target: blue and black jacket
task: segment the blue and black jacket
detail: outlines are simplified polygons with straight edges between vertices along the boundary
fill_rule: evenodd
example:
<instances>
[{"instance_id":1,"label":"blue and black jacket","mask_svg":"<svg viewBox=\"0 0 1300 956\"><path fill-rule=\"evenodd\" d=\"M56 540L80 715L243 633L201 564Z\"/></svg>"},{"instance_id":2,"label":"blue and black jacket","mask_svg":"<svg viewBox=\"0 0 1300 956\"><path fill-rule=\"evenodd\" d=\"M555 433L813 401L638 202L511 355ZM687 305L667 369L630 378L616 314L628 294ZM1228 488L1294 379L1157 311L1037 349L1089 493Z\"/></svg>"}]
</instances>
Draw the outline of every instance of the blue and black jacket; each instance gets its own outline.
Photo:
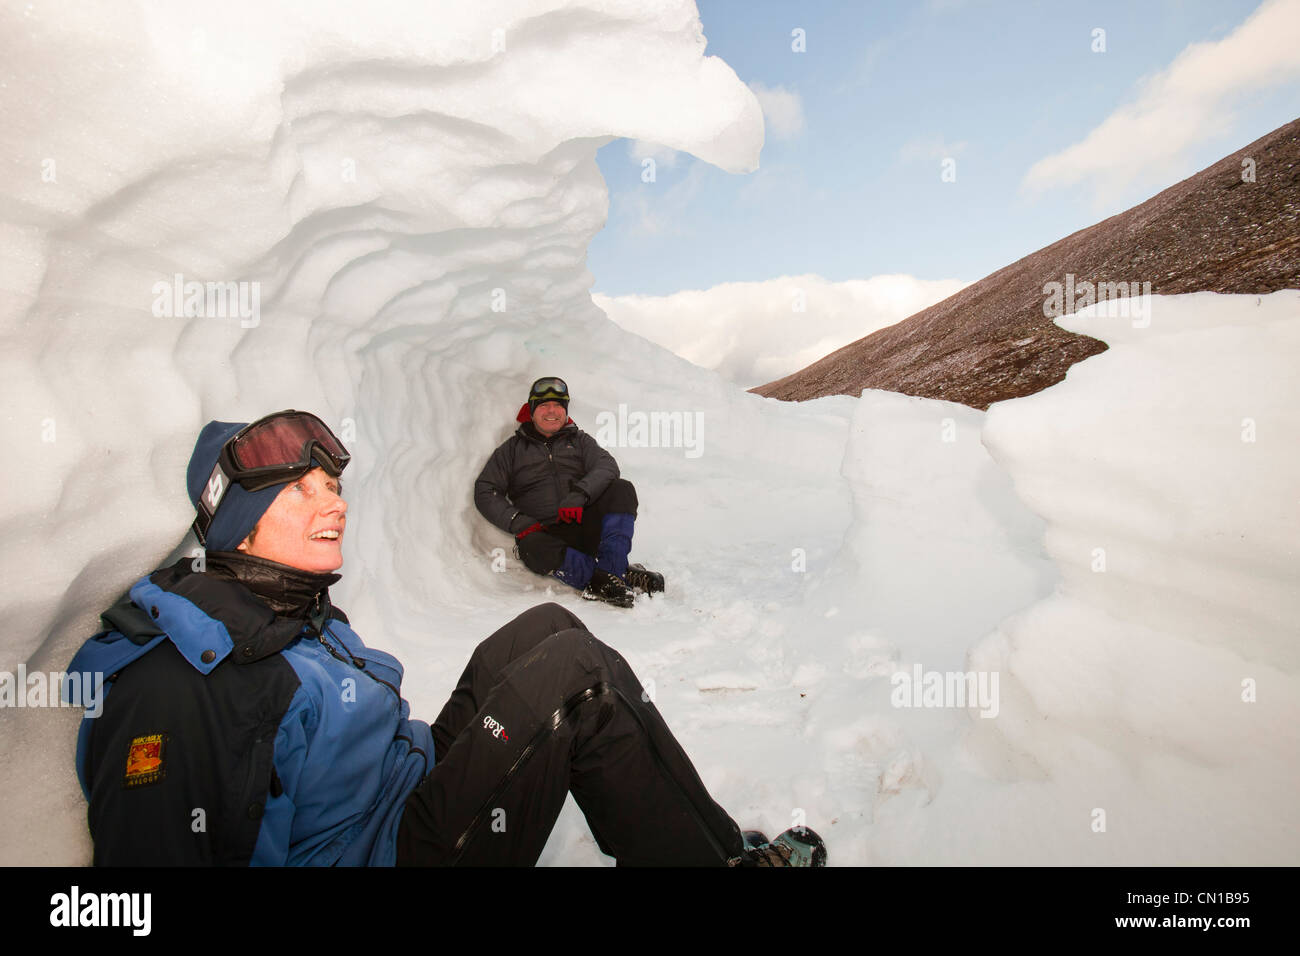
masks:
<instances>
[{"instance_id":1,"label":"blue and black jacket","mask_svg":"<svg viewBox=\"0 0 1300 956\"><path fill-rule=\"evenodd\" d=\"M139 580L130 590L128 600L103 615L108 628L84 643L68 671L104 675L102 714L82 720L76 767L86 797L96 865L393 865L396 835L406 798L432 767L435 754L429 725L409 718L409 705L401 696L402 665L391 655L366 647L341 612L329 605L327 588L338 576L309 574L244 555L208 553L206 570L196 571L188 558Z\"/></svg>"}]
</instances>

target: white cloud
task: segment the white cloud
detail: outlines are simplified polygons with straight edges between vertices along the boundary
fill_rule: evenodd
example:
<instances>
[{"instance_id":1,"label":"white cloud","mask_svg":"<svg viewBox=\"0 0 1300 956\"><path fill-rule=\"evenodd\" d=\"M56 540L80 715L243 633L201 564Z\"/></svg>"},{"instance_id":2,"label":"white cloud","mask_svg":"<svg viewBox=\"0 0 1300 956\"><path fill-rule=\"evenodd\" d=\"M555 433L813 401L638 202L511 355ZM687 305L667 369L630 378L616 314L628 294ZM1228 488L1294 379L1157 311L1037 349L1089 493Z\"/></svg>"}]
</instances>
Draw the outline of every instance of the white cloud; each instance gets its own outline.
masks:
<instances>
[{"instance_id":1,"label":"white cloud","mask_svg":"<svg viewBox=\"0 0 1300 956\"><path fill-rule=\"evenodd\" d=\"M1098 202L1111 203L1134 181L1164 183L1187 173L1185 153L1192 147L1219 134L1232 121L1232 106L1247 94L1300 79L1300 58L1294 47L1300 33L1300 0L1267 0L1232 33L1220 41L1191 44L1165 69L1143 83L1135 101L1116 110L1077 144L1036 162L1027 173L1021 187L1030 193L1091 181Z\"/></svg>"},{"instance_id":2,"label":"white cloud","mask_svg":"<svg viewBox=\"0 0 1300 956\"><path fill-rule=\"evenodd\" d=\"M758 100L762 111L767 131L775 139L791 139L802 131L804 124L802 99L797 92L787 91L783 86L768 87L757 81L748 85Z\"/></svg>"},{"instance_id":3,"label":"white cloud","mask_svg":"<svg viewBox=\"0 0 1300 956\"><path fill-rule=\"evenodd\" d=\"M897 322L959 291L968 284L957 280L923 280L907 275L886 275L834 283L814 274L744 283L727 283L705 290L690 290L659 297L634 295L612 297L594 293L593 300L618 325L664 347L695 364L715 370L729 380L748 389L799 370L844 345ZM805 309L795 310L801 297Z\"/></svg>"}]
</instances>

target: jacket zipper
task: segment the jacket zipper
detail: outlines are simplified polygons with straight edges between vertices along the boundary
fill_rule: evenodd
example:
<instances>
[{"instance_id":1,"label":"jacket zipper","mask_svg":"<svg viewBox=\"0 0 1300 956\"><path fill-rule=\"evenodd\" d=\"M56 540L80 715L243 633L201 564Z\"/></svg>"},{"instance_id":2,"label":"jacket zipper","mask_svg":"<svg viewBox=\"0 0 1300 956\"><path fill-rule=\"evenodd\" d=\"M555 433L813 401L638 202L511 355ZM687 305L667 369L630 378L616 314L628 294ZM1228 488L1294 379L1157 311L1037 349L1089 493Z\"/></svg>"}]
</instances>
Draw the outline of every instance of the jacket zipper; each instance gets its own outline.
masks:
<instances>
[{"instance_id":1,"label":"jacket zipper","mask_svg":"<svg viewBox=\"0 0 1300 956\"><path fill-rule=\"evenodd\" d=\"M560 503L565 497L560 485L560 478L553 458L552 449L552 445L548 441L547 445L548 461L550 463L556 495L557 521L558 519L558 511Z\"/></svg>"},{"instance_id":2,"label":"jacket zipper","mask_svg":"<svg viewBox=\"0 0 1300 956\"><path fill-rule=\"evenodd\" d=\"M317 640L335 659L341 662L350 664L375 681L383 685L393 692L398 701L399 711L402 699L399 690L390 683L379 678L365 668L364 662L356 659L341 641L339 642L352 660L347 659L340 655L330 643L325 640L324 629L317 631ZM403 740L407 743L410 753L419 753L427 772L428 762L428 755L420 748L415 746L412 739L404 735L398 734L394 739Z\"/></svg>"},{"instance_id":3,"label":"jacket zipper","mask_svg":"<svg viewBox=\"0 0 1300 956\"><path fill-rule=\"evenodd\" d=\"M360 661L350 653L344 644L344 650L348 652L349 658L342 657L338 652L324 637L326 628L317 631L317 638L319 642L336 660L351 665L375 681L390 689L400 701L401 697L400 693L396 687L390 683L379 678L364 667L364 661Z\"/></svg>"},{"instance_id":4,"label":"jacket zipper","mask_svg":"<svg viewBox=\"0 0 1300 956\"><path fill-rule=\"evenodd\" d=\"M559 436L558 432L548 440L541 440L522 433L522 425L519 433L527 440L543 444L546 449L556 495L556 505L557 511L556 518L558 522L558 514L559 502L565 497L565 493L561 487L560 478L553 457L553 441ZM520 512L516 511L516 515Z\"/></svg>"}]
</instances>

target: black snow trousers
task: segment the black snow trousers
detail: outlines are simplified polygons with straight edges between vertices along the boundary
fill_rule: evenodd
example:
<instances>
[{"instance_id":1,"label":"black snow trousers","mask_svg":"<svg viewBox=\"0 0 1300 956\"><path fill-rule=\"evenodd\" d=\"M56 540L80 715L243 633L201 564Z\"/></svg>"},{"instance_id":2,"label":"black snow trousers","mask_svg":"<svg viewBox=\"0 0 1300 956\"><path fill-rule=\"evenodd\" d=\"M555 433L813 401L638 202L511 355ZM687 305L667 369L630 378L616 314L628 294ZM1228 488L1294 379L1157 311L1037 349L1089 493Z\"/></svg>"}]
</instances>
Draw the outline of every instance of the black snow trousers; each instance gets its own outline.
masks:
<instances>
[{"instance_id":1,"label":"black snow trousers","mask_svg":"<svg viewBox=\"0 0 1300 956\"><path fill-rule=\"evenodd\" d=\"M529 535L518 542L519 557L527 568L539 574L548 574L564 566L566 548L572 548L595 558L599 550L604 516L608 514L627 514L635 518L639 504L635 489L630 481L620 478L613 481L600 497L585 507L582 523L556 523L544 525L542 529Z\"/></svg>"},{"instance_id":2,"label":"black snow trousers","mask_svg":"<svg viewBox=\"0 0 1300 956\"><path fill-rule=\"evenodd\" d=\"M622 656L590 634L575 615L554 603L531 608L477 646L456 688L432 728L436 759L434 769L408 798L398 832L397 865L535 865L568 793L572 792L601 850L623 865L722 865L740 855L743 842L738 826L710 797L690 762Z\"/></svg>"}]
</instances>

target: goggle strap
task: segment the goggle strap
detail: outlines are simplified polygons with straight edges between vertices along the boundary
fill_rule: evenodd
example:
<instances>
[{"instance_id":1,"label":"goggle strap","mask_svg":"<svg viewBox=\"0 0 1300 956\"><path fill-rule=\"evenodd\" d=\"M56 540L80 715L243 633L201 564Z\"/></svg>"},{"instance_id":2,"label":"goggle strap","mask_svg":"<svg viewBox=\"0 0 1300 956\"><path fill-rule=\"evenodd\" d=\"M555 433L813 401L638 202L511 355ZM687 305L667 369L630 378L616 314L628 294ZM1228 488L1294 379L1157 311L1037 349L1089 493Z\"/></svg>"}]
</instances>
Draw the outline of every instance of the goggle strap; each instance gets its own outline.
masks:
<instances>
[{"instance_id":1,"label":"goggle strap","mask_svg":"<svg viewBox=\"0 0 1300 956\"><path fill-rule=\"evenodd\" d=\"M199 496L194 529L201 545L206 545L206 534L214 519L217 508L229 489L231 482L229 475L223 467L219 456Z\"/></svg>"},{"instance_id":2,"label":"goggle strap","mask_svg":"<svg viewBox=\"0 0 1300 956\"><path fill-rule=\"evenodd\" d=\"M230 478L223 466L219 457L210 474L199 498L200 503L209 515L214 514L221 501L231 484Z\"/></svg>"}]
</instances>

